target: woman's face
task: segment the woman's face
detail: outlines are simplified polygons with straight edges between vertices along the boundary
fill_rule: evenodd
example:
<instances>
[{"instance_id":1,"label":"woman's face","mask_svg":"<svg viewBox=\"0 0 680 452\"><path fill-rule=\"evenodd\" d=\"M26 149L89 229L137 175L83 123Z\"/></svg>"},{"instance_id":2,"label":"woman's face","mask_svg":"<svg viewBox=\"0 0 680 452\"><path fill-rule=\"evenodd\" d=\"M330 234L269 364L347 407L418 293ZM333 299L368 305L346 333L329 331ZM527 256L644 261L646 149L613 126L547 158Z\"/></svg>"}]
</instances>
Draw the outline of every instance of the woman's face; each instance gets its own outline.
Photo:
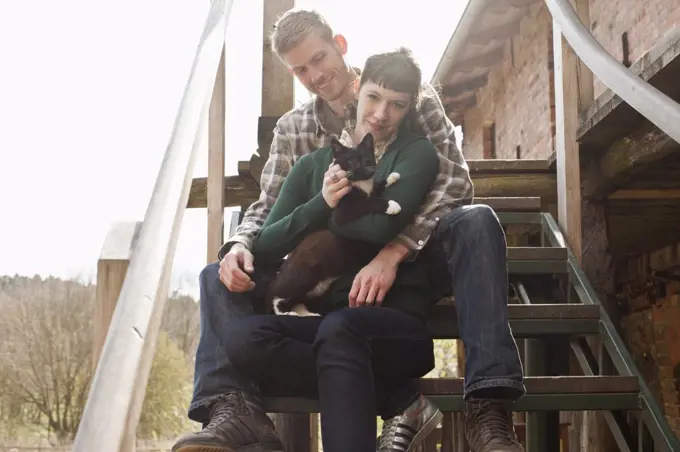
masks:
<instances>
[{"instance_id":1,"label":"woman's face","mask_svg":"<svg viewBox=\"0 0 680 452\"><path fill-rule=\"evenodd\" d=\"M356 129L362 136L370 132L377 142L383 142L389 139L397 130L409 110L412 98L411 94L392 90L380 86L372 82L366 82L361 86L358 94L357 121Z\"/></svg>"}]
</instances>

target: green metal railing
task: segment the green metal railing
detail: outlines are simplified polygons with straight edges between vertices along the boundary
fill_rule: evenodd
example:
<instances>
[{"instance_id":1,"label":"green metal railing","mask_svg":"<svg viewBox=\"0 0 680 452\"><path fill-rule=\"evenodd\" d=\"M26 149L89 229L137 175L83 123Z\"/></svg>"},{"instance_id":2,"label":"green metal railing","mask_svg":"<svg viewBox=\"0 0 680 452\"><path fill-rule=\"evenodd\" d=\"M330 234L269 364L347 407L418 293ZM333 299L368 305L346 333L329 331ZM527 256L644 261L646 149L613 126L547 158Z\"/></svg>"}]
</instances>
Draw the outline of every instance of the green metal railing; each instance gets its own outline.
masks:
<instances>
[{"instance_id":1,"label":"green metal railing","mask_svg":"<svg viewBox=\"0 0 680 452\"><path fill-rule=\"evenodd\" d=\"M581 303L599 306L601 315L601 341L619 375L632 375L638 377L640 388L641 410L641 418L654 441L656 451L673 452L680 451L680 443L668 423L664 414L634 362L633 358L630 354L595 291L590 284L572 252L567 248L568 256L567 264L570 284ZM549 213L542 213L542 230L551 246L564 246L565 241L557 223ZM630 450L621 428L611 414L605 418L621 450ZM585 374L593 371L587 363L584 356L580 356L577 349L577 356ZM638 434L638 450L642 451L642 426L640 423ZM598 370L602 369L602 349L600 351Z\"/></svg>"}]
</instances>

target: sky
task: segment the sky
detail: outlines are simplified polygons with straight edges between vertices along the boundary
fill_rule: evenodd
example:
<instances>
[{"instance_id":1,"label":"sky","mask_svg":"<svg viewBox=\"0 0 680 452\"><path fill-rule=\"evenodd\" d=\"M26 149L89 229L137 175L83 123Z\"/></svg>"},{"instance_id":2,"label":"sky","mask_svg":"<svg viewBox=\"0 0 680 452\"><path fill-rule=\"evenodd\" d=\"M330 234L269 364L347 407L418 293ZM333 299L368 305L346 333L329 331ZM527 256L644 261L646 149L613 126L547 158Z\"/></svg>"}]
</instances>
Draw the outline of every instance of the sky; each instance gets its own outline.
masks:
<instances>
[{"instance_id":1,"label":"sky","mask_svg":"<svg viewBox=\"0 0 680 452\"><path fill-rule=\"evenodd\" d=\"M34 275L93 280L102 244L112 221L142 221L166 147L210 3L192 0L119 0L108 2L85 0L1 0L0 5L0 275ZM298 0L295 7L316 8L349 43L347 62L360 67L368 55L403 45L412 49L429 81L468 1L423 0L398 4L392 0ZM233 175L239 160L248 160L256 149L257 120L261 106L261 49L263 0L234 0L227 32L226 83L226 174ZM206 209L186 210L173 266L171 289L197 296L197 275L206 263ZM207 149L202 149L195 166L194 177L207 176ZM296 102L306 101L310 95L296 83Z\"/></svg>"}]
</instances>

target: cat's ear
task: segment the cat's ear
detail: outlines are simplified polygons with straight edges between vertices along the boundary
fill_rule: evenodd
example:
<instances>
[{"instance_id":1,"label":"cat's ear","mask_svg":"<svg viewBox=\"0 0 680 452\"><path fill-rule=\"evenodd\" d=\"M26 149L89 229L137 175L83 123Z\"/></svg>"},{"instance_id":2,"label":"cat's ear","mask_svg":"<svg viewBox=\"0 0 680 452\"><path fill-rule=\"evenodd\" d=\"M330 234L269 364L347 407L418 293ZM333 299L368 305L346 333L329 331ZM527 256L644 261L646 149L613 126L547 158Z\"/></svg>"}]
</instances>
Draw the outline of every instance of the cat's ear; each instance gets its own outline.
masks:
<instances>
[{"instance_id":1,"label":"cat's ear","mask_svg":"<svg viewBox=\"0 0 680 452\"><path fill-rule=\"evenodd\" d=\"M369 132L364 137L358 147L361 148L367 149L373 152L374 148L374 139L373 135Z\"/></svg>"},{"instance_id":2,"label":"cat's ear","mask_svg":"<svg viewBox=\"0 0 680 452\"><path fill-rule=\"evenodd\" d=\"M346 150L346 147L338 140L334 137L332 137L330 145L331 145L332 153L333 157L335 158L344 151Z\"/></svg>"}]
</instances>

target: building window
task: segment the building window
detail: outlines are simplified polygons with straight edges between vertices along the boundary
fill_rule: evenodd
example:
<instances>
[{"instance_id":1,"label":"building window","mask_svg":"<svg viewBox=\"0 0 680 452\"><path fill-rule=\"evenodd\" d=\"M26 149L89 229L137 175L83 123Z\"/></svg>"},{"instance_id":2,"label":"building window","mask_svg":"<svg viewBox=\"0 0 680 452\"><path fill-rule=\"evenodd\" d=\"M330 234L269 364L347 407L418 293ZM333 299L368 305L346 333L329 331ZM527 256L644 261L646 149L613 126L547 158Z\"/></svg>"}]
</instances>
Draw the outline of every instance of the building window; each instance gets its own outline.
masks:
<instances>
[{"instance_id":1,"label":"building window","mask_svg":"<svg viewBox=\"0 0 680 452\"><path fill-rule=\"evenodd\" d=\"M484 159L497 159L496 148L496 136L495 123L491 123L491 124L483 128L483 155Z\"/></svg>"},{"instance_id":2,"label":"building window","mask_svg":"<svg viewBox=\"0 0 680 452\"><path fill-rule=\"evenodd\" d=\"M516 147L516 159L521 159L521 147L522 146L518 145Z\"/></svg>"}]
</instances>

